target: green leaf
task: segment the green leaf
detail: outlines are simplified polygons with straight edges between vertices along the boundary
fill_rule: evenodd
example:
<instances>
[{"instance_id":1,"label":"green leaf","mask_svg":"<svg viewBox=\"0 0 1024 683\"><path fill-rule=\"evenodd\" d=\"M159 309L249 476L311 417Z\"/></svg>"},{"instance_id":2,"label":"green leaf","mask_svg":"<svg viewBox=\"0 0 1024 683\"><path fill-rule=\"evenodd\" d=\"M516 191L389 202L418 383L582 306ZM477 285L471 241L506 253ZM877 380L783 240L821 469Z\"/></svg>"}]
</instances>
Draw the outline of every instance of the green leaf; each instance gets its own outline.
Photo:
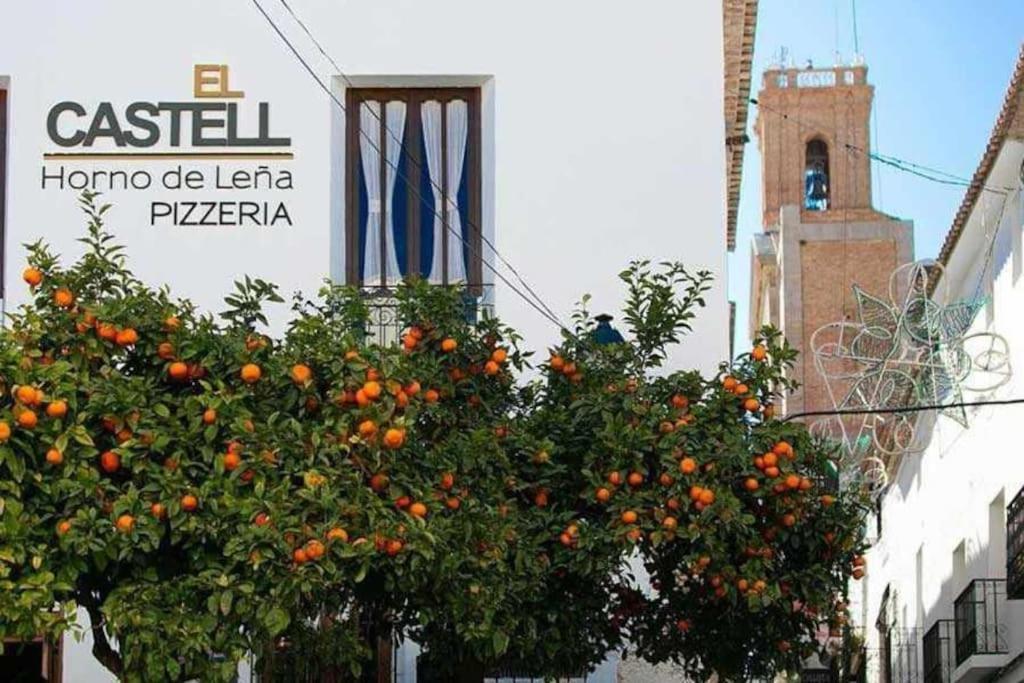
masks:
<instances>
[{"instance_id":1,"label":"green leaf","mask_svg":"<svg viewBox=\"0 0 1024 683\"><path fill-rule=\"evenodd\" d=\"M280 608L274 607L267 612L263 619L263 623L271 636L275 636L284 631L290 622L290 618L287 612Z\"/></svg>"},{"instance_id":2,"label":"green leaf","mask_svg":"<svg viewBox=\"0 0 1024 683\"><path fill-rule=\"evenodd\" d=\"M221 593L220 600L220 610L223 615L228 615L231 610L233 599L233 595L232 591L228 590Z\"/></svg>"},{"instance_id":3,"label":"green leaf","mask_svg":"<svg viewBox=\"0 0 1024 683\"><path fill-rule=\"evenodd\" d=\"M504 631L496 630L493 634L492 639L492 643L495 655L497 656L503 654L508 647L509 643L509 636Z\"/></svg>"}]
</instances>

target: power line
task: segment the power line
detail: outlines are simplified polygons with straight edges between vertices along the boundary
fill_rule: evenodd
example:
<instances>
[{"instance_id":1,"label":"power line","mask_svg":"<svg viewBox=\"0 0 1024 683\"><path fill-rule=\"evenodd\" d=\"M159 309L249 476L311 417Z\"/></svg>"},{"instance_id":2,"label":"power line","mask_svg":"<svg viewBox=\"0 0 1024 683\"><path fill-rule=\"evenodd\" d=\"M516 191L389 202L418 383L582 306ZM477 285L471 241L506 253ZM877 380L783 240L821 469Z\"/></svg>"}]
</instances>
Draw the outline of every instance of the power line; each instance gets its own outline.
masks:
<instances>
[{"instance_id":1,"label":"power line","mask_svg":"<svg viewBox=\"0 0 1024 683\"><path fill-rule=\"evenodd\" d=\"M820 416L866 415L875 414L895 414L943 410L950 408L961 408L979 406L996 406L1024 404L1024 398L1015 398L1011 399L968 401L941 404L933 404L913 406L906 406L875 408L810 411L796 413L783 417L779 422L787 422L798 418Z\"/></svg>"},{"instance_id":2,"label":"power line","mask_svg":"<svg viewBox=\"0 0 1024 683\"><path fill-rule=\"evenodd\" d=\"M907 173L936 183L961 187L969 187L976 184L972 180L920 164L892 156L871 152L849 142L844 142L840 145L847 154L859 154ZM784 119L810 131L817 131L819 127L811 125L794 116L764 104L755 98L750 98L750 102L762 109L774 112ZM979 183L979 189L998 194L1006 195L1013 188L998 188Z\"/></svg>"},{"instance_id":3,"label":"power line","mask_svg":"<svg viewBox=\"0 0 1024 683\"><path fill-rule=\"evenodd\" d=\"M487 237L481 227L468 218L465 223L479 235L481 239L543 310L544 316L566 331L567 329L554 311L525 280L514 266L504 257ZM306 24L297 14L286 0L279 1L324 58L328 60L348 87L355 87L352 81L316 38ZM347 113L346 108L315 73L263 8L257 0L253 0L254 3L279 36L284 41L310 74L339 107L343 113ZM429 206L424 198L404 174L400 172L396 164L390 163L375 142L360 129L360 133L381 156L382 160L396 172L408 189L414 193L418 202L423 206ZM416 173L421 173L422 166L409 151L404 142L387 125L380 114L370 107L367 111L380 123L385 133L407 153L407 158L416 168ZM434 215L441 219L442 224L465 245L470 247L457 232L445 220L442 212L433 209ZM432 178L427 179L437 196L444 197L443 189ZM525 300L530 301L503 277L499 275L504 283L508 285ZM496 269L481 258L484 263L498 276Z\"/></svg>"}]
</instances>

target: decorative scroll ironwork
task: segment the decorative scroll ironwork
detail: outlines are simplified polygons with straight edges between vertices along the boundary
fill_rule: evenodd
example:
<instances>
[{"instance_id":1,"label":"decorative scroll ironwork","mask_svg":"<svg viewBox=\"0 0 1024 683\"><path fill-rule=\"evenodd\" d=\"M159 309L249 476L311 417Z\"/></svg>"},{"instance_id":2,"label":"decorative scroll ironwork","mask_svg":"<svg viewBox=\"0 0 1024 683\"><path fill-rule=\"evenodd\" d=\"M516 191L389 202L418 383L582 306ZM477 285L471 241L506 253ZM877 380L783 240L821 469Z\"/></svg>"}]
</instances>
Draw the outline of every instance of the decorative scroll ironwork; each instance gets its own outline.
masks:
<instances>
[{"instance_id":1,"label":"decorative scroll ironwork","mask_svg":"<svg viewBox=\"0 0 1024 683\"><path fill-rule=\"evenodd\" d=\"M950 683L952 679L952 673L954 669L953 658L954 620L948 619L940 619L934 623L924 636L923 641L923 653L924 683Z\"/></svg>"},{"instance_id":2,"label":"decorative scroll ironwork","mask_svg":"<svg viewBox=\"0 0 1024 683\"><path fill-rule=\"evenodd\" d=\"M411 321L401 319L398 301L391 288L379 287L363 287L363 293L369 314L365 333L374 343L384 346L398 343L402 332ZM489 302L491 285L472 285L466 288L463 300L463 314L468 321L475 322L481 317L493 315L493 308Z\"/></svg>"},{"instance_id":3,"label":"decorative scroll ironwork","mask_svg":"<svg viewBox=\"0 0 1024 683\"><path fill-rule=\"evenodd\" d=\"M853 285L859 320L829 323L816 330L811 338L811 352L831 404L836 411L900 410L926 406L944 406L937 411L967 427L967 413L961 404L965 392L990 392L1008 381L1012 373L1008 344L1002 336L989 332L969 332L975 316L986 305L984 300L948 302L948 284L937 261L920 261L899 266L891 275L886 300ZM840 487L863 486L876 495L886 487L891 466L904 454L923 447L916 430L925 412L883 412L851 415L833 415L810 424L811 432L835 440L840 446Z\"/></svg>"},{"instance_id":4,"label":"decorative scroll ironwork","mask_svg":"<svg viewBox=\"0 0 1024 683\"><path fill-rule=\"evenodd\" d=\"M1006 630L1006 581L1001 579L976 579L969 584L954 603L955 651L957 667L974 654L1000 654L1008 652L1008 643Z\"/></svg>"},{"instance_id":5,"label":"decorative scroll ironwork","mask_svg":"<svg viewBox=\"0 0 1024 683\"><path fill-rule=\"evenodd\" d=\"M1009 599L1014 600L1024 599L1024 487L1014 497L1007 509L1007 595Z\"/></svg>"}]
</instances>

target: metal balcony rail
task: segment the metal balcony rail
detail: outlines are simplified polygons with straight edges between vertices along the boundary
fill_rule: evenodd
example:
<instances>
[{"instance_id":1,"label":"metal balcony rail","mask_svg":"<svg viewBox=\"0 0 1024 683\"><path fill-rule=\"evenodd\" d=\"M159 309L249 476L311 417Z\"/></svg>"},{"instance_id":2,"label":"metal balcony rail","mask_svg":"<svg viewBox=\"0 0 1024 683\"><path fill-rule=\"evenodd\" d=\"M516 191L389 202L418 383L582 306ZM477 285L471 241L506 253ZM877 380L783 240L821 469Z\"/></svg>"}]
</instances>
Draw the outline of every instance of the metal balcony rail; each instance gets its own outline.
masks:
<instances>
[{"instance_id":1,"label":"metal balcony rail","mask_svg":"<svg viewBox=\"0 0 1024 683\"><path fill-rule=\"evenodd\" d=\"M1024 487L1016 495L1007 508L1007 597L1012 600L1019 599L1024 599Z\"/></svg>"},{"instance_id":2,"label":"metal balcony rail","mask_svg":"<svg viewBox=\"0 0 1024 683\"><path fill-rule=\"evenodd\" d=\"M918 650L921 637L921 629L915 628L894 628L890 631L891 645L891 657L890 662L891 682L896 683L921 683L920 669L918 662Z\"/></svg>"},{"instance_id":3,"label":"metal balcony rail","mask_svg":"<svg viewBox=\"0 0 1024 683\"><path fill-rule=\"evenodd\" d=\"M923 683L951 683L953 668L954 619L943 619L935 622L925 634L922 641L923 657Z\"/></svg>"},{"instance_id":4,"label":"metal balcony rail","mask_svg":"<svg viewBox=\"0 0 1024 683\"><path fill-rule=\"evenodd\" d=\"M1003 654L1008 652L1005 621L1006 607L1006 579L976 579L970 583L954 602L954 617L956 666L958 666L973 655L986 654Z\"/></svg>"},{"instance_id":5,"label":"metal balcony rail","mask_svg":"<svg viewBox=\"0 0 1024 683\"><path fill-rule=\"evenodd\" d=\"M384 346L398 343L402 332L410 322L401 319L398 301L394 295L394 289L382 287L363 287L362 291L369 310L366 333L369 341ZM468 321L475 322L484 316L493 314L492 297L493 285L468 285L463 296L463 314Z\"/></svg>"}]
</instances>

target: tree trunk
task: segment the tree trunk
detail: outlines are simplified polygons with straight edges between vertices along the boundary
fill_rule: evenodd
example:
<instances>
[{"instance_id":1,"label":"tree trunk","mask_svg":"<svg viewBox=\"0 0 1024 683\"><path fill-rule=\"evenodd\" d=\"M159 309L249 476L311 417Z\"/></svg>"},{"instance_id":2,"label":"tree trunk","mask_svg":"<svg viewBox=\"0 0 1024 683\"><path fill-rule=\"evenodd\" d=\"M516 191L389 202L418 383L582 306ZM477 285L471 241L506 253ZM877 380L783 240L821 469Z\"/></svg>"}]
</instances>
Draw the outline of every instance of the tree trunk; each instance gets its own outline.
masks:
<instances>
[{"instance_id":1,"label":"tree trunk","mask_svg":"<svg viewBox=\"0 0 1024 683\"><path fill-rule=\"evenodd\" d=\"M458 674L457 683L482 683L486 672L484 666L481 662L474 660L464 660L460 665Z\"/></svg>"}]
</instances>

